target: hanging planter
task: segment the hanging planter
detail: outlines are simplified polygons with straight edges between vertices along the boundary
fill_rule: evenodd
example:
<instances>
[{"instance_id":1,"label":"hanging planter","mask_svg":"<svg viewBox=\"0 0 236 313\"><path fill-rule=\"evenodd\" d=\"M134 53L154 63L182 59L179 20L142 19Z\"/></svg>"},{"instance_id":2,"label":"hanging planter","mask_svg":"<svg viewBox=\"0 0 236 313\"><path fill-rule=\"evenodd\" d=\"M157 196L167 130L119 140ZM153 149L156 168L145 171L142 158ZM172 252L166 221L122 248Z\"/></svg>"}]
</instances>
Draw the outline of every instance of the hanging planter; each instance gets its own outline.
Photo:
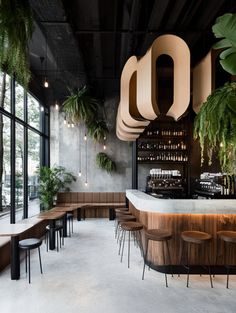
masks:
<instances>
[{"instance_id":1,"label":"hanging planter","mask_svg":"<svg viewBox=\"0 0 236 313\"><path fill-rule=\"evenodd\" d=\"M100 142L106 139L107 135L109 131L106 122L103 120L92 120L91 122L87 124L88 135L94 140L98 142Z\"/></svg>"},{"instance_id":2,"label":"hanging planter","mask_svg":"<svg viewBox=\"0 0 236 313\"><path fill-rule=\"evenodd\" d=\"M83 87L74 91L70 91L71 94L66 99L63 104L63 110L65 114L68 121L68 122L76 124L82 121L86 123L88 123L93 120L95 115L97 111L98 103L97 99L93 98L88 94L88 90L86 86Z\"/></svg>"},{"instance_id":3,"label":"hanging planter","mask_svg":"<svg viewBox=\"0 0 236 313\"><path fill-rule=\"evenodd\" d=\"M218 151L220 163L222 171L231 174L236 174L236 101L236 82L232 83L226 83L224 86L217 89L210 95L208 97L206 101L202 106L200 111L195 119L194 130L194 138L199 138L201 150L201 163L204 163L204 149L207 149L208 156L209 160L208 164L211 165L212 153Z\"/></svg>"},{"instance_id":4,"label":"hanging planter","mask_svg":"<svg viewBox=\"0 0 236 313\"><path fill-rule=\"evenodd\" d=\"M0 66L2 71L6 71L11 76L15 75L16 80L26 88L30 79L30 73L28 61L28 44L32 36L33 30L33 20L31 8L27 0L2 0L0 3L0 47L1 45L0 54Z\"/></svg>"},{"instance_id":5,"label":"hanging planter","mask_svg":"<svg viewBox=\"0 0 236 313\"><path fill-rule=\"evenodd\" d=\"M112 172L116 171L116 165L114 161L112 161L108 155L104 153L101 152L97 154L96 158L96 162L99 168L104 170L108 172L108 173L112 173Z\"/></svg>"}]
</instances>

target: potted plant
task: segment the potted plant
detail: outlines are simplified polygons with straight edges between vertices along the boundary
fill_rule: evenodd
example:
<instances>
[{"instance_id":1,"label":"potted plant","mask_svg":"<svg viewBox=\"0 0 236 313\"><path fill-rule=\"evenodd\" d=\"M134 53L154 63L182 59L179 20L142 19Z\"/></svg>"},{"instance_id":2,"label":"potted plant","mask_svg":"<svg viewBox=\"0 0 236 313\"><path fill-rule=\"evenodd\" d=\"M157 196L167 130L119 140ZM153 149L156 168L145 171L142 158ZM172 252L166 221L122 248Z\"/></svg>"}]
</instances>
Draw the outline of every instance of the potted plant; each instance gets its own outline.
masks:
<instances>
[{"instance_id":1,"label":"potted plant","mask_svg":"<svg viewBox=\"0 0 236 313\"><path fill-rule=\"evenodd\" d=\"M103 140L105 140L109 131L106 122L103 120L95 120L95 119L93 120L87 124L88 135L93 139L98 142L100 142Z\"/></svg>"},{"instance_id":2,"label":"potted plant","mask_svg":"<svg viewBox=\"0 0 236 313\"><path fill-rule=\"evenodd\" d=\"M194 128L194 138L199 138L201 150L201 164L204 160L204 149L207 149L209 160L209 165L211 165L212 152L218 151L220 163L222 171L231 174L236 174L236 168L235 164L236 158L236 82L231 83L228 83L212 92L202 106L195 119ZM217 19L215 24L212 29L217 38L224 38L214 45L215 49L226 48L220 55L220 63L225 70L232 74L236 74L236 14L226 14Z\"/></svg>"},{"instance_id":3,"label":"potted plant","mask_svg":"<svg viewBox=\"0 0 236 313\"><path fill-rule=\"evenodd\" d=\"M104 170L108 172L108 173L112 173L112 172L116 171L116 166L115 162L106 154L101 152L97 154L96 158L96 162L99 168Z\"/></svg>"},{"instance_id":4,"label":"potted plant","mask_svg":"<svg viewBox=\"0 0 236 313\"><path fill-rule=\"evenodd\" d=\"M66 118L70 123L74 123L74 124L78 123L82 121L86 122L86 123L92 120L93 120L97 110L98 104L98 103L97 99L93 98L88 94L88 90L86 86L76 90L70 90L70 94L64 102L63 105L63 110L66 116Z\"/></svg>"},{"instance_id":5,"label":"potted plant","mask_svg":"<svg viewBox=\"0 0 236 313\"><path fill-rule=\"evenodd\" d=\"M50 168L46 166L44 166L40 168L38 172L39 176L39 194L40 202L42 206L42 210L48 210L52 208L54 203L54 199L59 191L69 191L69 185L74 181L76 181L76 177L71 173L66 171L64 167L59 166Z\"/></svg>"},{"instance_id":6,"label":"potted plant","mask_svg":"<svg viewBox=\"0 0 236 313\"><path fill-rule=\"evenodd\" d=\"M0 41L1 45L0 54L0 64L1 70L5 71L12 76L15 75L17 81L26 88L30 79L30 72L28 62L28 43L32 36L33 30L33 22L32 11L28 0L14 0L12 1L4 0L0 2Z\"/></svg>"}]
</instances>

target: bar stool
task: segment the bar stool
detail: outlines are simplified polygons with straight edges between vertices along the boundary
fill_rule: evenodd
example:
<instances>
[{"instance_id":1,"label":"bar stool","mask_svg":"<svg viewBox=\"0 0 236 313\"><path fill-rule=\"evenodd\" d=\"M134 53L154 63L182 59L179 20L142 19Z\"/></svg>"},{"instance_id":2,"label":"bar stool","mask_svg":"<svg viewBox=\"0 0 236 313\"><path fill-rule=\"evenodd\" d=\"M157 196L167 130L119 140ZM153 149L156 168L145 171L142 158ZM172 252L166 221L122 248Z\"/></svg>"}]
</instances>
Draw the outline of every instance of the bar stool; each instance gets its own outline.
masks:
<instances>
[{"instance_id":1,"label":"bar stool","mask_svg":"<svg viewBox=\"0 0 236 313\"><path fill-rule=\"evenodd\" d=\"M143 229L143 225L141 223L132 221L128 221L130 222L121 222L120 226L122 231L121 239L120 244L119 253L121 248L121 260L120 259L121 263L123 259L124 248L126 233L127 231L128 233L128 269L130 266L130 242L131 234L132 234L137 243L140 248L140 250L143 257L143 248L141 234L141 230Z\"/></svg>"},{"instance_id":2,"label":"bar stool","mask_svg":"<svg viewBox=\"0 0 236 313\"><path fill-rule=\"evenodd\" d=\"M73 232L73 221L74 217L73 213L67 213L67 218L69 229L69 237L71 237L71 235Z\"/></svg>"},{"instance_id":3,"label":"bar stool","mask_svg":"<svg viewBox=\"0 0 236 313\"><path fill-rule=\"evenodd\" d=\"M165 257L164 244L166 244L167 253L169 261L170 266L171 264L172 276L173 276L172 264L170 254L169 246L168 241L172 239L172 234L169 230L163 229L150 229L145 231L145 235L146 249L144 257L144 263L142 276L142 280L144 280L145 268L147 260L148 248L150 239L152 241L162 242L162 251L163 261L165 265ZM165 279L166 287L168 287L167 276L166 272L165 274Z\"/></svg>"},{"instance_id":4,"label":"bar stool","mask_svg":"<svg viewBox=\"0 0 236 313\"><path fill-rule=\"evenodd\" d=\"M212 238L213 237L209 234L205 232L195 231L185 231L181 233L182 244L181 249L181 253L180 264L182 264L182 262L184 254L184 243L186 243L187 251L187 264L182 266L187 267L188 272L187 273L187 285L185 286L189 287L189 274L190 270L189 259L189 253L191 256L191 246L192 244L204 247L211 242ZM210 280L211 288L213 288L212 278L211 274L210 265L209 255L209 251L207 252L208 264L208 269Z\"/></svg>"},{"instance_id":5,"label":"bar stool","mask_svg":"<svg viewBox=\"0 0 236 313\"><path fill-rule=\"evenodd\" d=\"M216 265L220 254L219 256L218 242L218 238L223 242L223 248L224 264L227 270L227 276L226 287L228 290L229 286L229 276L230 268L236 267L234 266L230 266L229 262L230 248L231 246L235 246L236 242L236 231L218 231L217 234L218 237L217 240L217 248Z\"/></svg>"},{"instance_id":6,"label":"bar stool","mask_svg":"<svg viewBox=\"0 0 236 313\"><path fill-rule=\"evenodd\" d=\"M34 249L38 248L39 259L41 275L43 273L42 268L41 256L40 251L40 247L42 243L43 242L39 239L35 238L29 238L27 239L26 239L19 241L19 248L23 250L25 250L25 269L27 274L27 258L28 260L29 274L28 279L29 277L29 285L31 282L31 275L30 258L30 251Z\"/></svg>"},{"instance_id":7,"label":"bar stool","mask_svg":"<svg viewBox=\"0 0 236 313\"><path fill-rule=\"evenodd\" d=\"M61 248L63 244L64 245L63 228L63 226L59 224L57 224L53 229L54 233L55 231L56 240L57 252L59 252L59 243ZM47 225L46 228L45 238L47 251L48 252L49 241L50 227L51 226Z\"/></svg>"},{"instance_id":8,"label":"bar stool","mask_svg":"<svg viewBox=\"0 0 236 313\"><path fill-rule=\"evenodd\" d=\"M121 215L116 218L117 223L115 229L115 238L117 238L117 242L119 241L120 229L119 227L121 222L136 221L136 217L132 215Z\"/></svg>"}]
</instances>

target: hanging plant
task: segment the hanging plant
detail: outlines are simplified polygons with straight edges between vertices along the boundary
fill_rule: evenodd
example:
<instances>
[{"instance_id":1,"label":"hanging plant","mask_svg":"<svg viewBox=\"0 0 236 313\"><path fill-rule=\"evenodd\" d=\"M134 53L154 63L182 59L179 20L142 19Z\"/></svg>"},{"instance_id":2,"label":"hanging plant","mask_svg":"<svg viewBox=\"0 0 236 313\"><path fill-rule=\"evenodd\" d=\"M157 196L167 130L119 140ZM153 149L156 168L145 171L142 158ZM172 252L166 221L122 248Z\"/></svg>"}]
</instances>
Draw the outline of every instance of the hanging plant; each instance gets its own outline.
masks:
<instances>
[{"instance_id":1,"label":"hanging plant","mask_svg":"<svg viewBox=\"0 0 236 313\"><path fill-rule=\"evenodd\" d=\"M216 38L221 38L221 40L216 43L213 47L215 49L224 49L224 50L220 55L220 63L224 70L233 75L236 75L236 14L227 13L217 18L215 23L212 28L214 34Z\"/></svg>"},{"instance_id":2,"label":"hanging plant","mask_svg":"<svg viewBox=\"0 0 236 313\"><path fill-rule=\"evenodd\" d=\"M70 94L64 102L63 105L63 111L65 112L66 118L69 122L74 123L78 123L82 121L88 123L92 120L93 120L97 110L98 104L98 103L97 99L93 98L88 94L88 90L86 86L83 87L74 91L70 91Z\"/></svg>"},{"instance_id":3,"label":"hanging plant","mask_svg":"<svg viewBox=\"0 0 236 313\"><path fill-rule=\"evenodd\" d=\"M101 152L97 154L96 158L96 162L99 168L104 170L108 172L109 173L116 171L116 165L114 161L112 161L108 155L104 153Z\"/></svg>"},{"instance_id":4,"label":"hanging plant","mask_svg":"<svg viewBox=\"0 0 236 313\"><path fill-rule=\"evenodd\" d=\"M91 138L98 142L100 142L103 140L105 140L109 131L106 122L103 120L92 120L91 122L87 124L87 128L89 136L91 136Z\"/></svg>"},{"instance_id":5,"label":"hanging plant","mask_svg":"<svg viewBox=\"0 0 236 313\"><path fill-rule=\"evenodd\" d=\"M194 127L194 137L200 139L201 155L201 163L203 163L204 147L207 149L209 160L209 165L211 165L211 159L213 151L219 151L219 158L222 171L231 174L236 174L236 97L236 82L232 83L226 83L224 86L217 89L210 95L208 97L206 101L202 106L200 111L196 117Z\"/></svg>"},{"instance_id":6,"label":"hanging plant","mask_svg":"<svg viewBox=\"0 0 236 313\"><path fill-rule=\"evenodd\" d=\"M28 0L2 0L0 3L0 47L1 45L0 54L0 64L1 70L5 71L12 76L15 75L16 80L26 88L30 79L30 73L28 61L28 44L32 36L33 30L33 21L31 8Z\"/></svg>"}]
</instances>

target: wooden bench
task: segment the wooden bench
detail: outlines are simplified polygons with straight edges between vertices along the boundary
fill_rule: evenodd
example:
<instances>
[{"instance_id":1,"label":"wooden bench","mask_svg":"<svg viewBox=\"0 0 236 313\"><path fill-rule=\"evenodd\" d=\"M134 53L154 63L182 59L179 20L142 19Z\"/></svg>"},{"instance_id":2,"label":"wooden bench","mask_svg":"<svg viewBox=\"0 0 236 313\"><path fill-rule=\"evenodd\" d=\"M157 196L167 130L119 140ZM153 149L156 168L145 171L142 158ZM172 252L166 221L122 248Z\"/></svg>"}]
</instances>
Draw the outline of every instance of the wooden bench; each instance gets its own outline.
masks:
<instances>
[{"instance_id":1,"label":"wooden bench","mask_svg":"<svg viewBox=\"0 0 236 313\"><path fill-rule=\"evenodd\" d=\"M80 220L83 214L83 218L87 217L91 218L92 217L109 217L110 221L114 219L114 209L120 207L126 207L126 201L125 192L59 192L57 198L57 206L74 206L77 211L77 219Z\"/></svg>"}]
</instances>

